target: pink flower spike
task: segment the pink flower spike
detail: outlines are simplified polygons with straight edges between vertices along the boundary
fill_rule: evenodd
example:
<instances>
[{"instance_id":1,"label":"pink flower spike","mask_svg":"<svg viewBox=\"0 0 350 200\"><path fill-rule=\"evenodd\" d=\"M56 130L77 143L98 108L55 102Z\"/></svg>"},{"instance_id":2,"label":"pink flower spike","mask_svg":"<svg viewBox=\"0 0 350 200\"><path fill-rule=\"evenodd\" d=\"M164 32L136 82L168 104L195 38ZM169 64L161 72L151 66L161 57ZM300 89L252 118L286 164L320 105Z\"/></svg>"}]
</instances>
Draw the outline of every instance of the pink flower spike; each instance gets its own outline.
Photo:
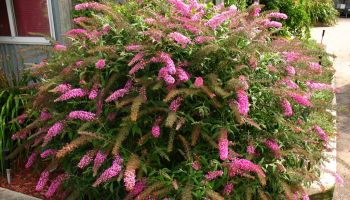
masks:
<instances>
[{"instance_id":1,"label":"pink flower spike","mask_svg":"<svg viewBox=\"0 0 350 200\"><path fill-rule=\"evenodd\" d=\"M124 184L127 191L132 191L134 189L136 181L136 177L135 170L126 170L124 173Z\"/></svg>"},{"instance_id":2,"label":"pink flower spike","mask_svg":"<svg viewBox=\"0 0 350 200\"><path fill-rule=\"evenodd\" d=\"M61 84L57 86L52 90L51 91L56 93L60 93L62 94L70 90L71 90L71 85L69 84L63 83L65 84Z\"/></svg>"},{"instance_id":3,"label":"pink flower spike","mask_svg":"<svg viewBox=\"0 0 350 200\"><path fill-rule=\"evenodd\" d=\"M187 48L185 47L189 44L192 44L191 40L189 38L178 32L173 32L169 34L168 37L175 41L183 47L181 48Z\"/></svg>"},{"instance_id":4,"label":"pink flower spike","mask_svg":"<svg viewBox=\"0 0 350 200\"><path fill-rule=\"evenodd\" d=\"M309 89L314 90L326 90L328 89L333 90L333 88L330 84L320 83L312 81L306 81L306 84Z\"/></svg>"},{"instance_id":5,"label":"pink flower spike","mask_svg":"<svg viewBox=\"0 0 350 200\"><path fill-rule=\"evenodd\" d=\"M288 19L288 16L286 14L277 12L273 12L268 14L267 15L268 18L285 19Z\"/></svg>"},{"instance_id":6,"label":"pink flower spike","mask_svg":"<svg viewBox=\"0 0 350 200\"><path fill-rule=\"evenodd\" d=\"M125 50L128 51L140 51L144 48L143 47L142 45L127 45L129 46L125 46Z\"/></svg>"},{"instance_id":7,"label":"pink flower spike","mask_svg":"<svg viewBox=\"0 0 350 200\"><path fill-rule=\"evenodd\" d=\"M316 125L315 124L314 129L318 135L320 139L326 142L329 141L328 135L327 134L320 126Z\"/></svg>"},{"instance_id":8,"label":"pink flower spike","mask_svg":"<svg viewBox=\"0 0 350 200\"><path fill-rule=\"evenodd\" d=\"M78 168L82 169L89 165L92 161L93 159L92 155L91 155L88 153L84 155L79 162L77 166Z\"/></svg>"},{"instance_id":9,"label":"pink flower spike","mask_svg":"<svg viewBox=\"0 0 350 200\"><path fill-rule=\"evenodd\" d=\"M47 183L49 179L49 172L45 170L45 171L42 172L40 176L39 180L36 186L36 189L34 190L38 191L38 192L43 190Z\"/></svg>"},{"instance_id":10,"label":"pink flower spike","mask_svg":"<svg viewBox=\"0 0 350 200\"><path fill-rule=\"evenodd\" d=\"M206 180L210 181L215 179L223 175L224 172L221 170L216 170L218 171L208 172L205 176Z\"/></svg>"},{"instance_id":11,"label":"pink flower spike","mask_svg":"<svg viewBox=\"0 0 350 200\"><path fill-rule=\"evenodd\" d=\"M195 87L198 88L202 87L204 85L204 81L202 77L196 77L194 84Z\"/></svg>"},{"instance_id":12,"label":"pink flower spike","mask_svg":"<svg viewBox=\"0 0 350 200\"><path fill-rule=\"evenodd\" d=\"M248 96L246 92L247 91L242 90L238 90L237 93L237 99L238 97L237 104L239 113L244 116L248 116L247 115L249 111L249 103Z\"/></svg>"},{"instance_id":13,"label":"pink flower spike","mask_svg":"<svg viewBox=\"0 0 350 200\"><path fill-rule=\"evenodd\" d=\"M67 47L63 45L59 44L57 44L54 46L54 50L59 51L66 51L67 49Z\"/></svg>"},{"instance_id":14,"label":"pink flower spike","mask_svg":"<svg viewBox=\"0 0 350 200\"><path fill-rule=\"evenodd\" d=\"M83 97L87 94L86 93L83 89L79 88L75 88L77 89L72 89L68 91L63 94L58 98L53 101L56 102L65 101L67 100L75 98Z\"/></svg>"},{"instance_id":15,"label":"pink flower spike","mask_svg":"<svg viewBox=\"0 0 350 200\"><path fill-rule=\"evenodd\" d=\"M229 10L216 15L206 22L204 25L209 27L213 29L214 30L223 23L236 13L237 9L235 6L231 6Z\"/></svg>"},{"instance_id":16,"label":"pink flower spike","mask_svg":"<svg viewBox=\"0 0 350 200\"><path fill-rule=\"evenodd\" d=\"M40 156L41 158L45 158L51 155L55 155L57 151L52 149L48 149L46 150L40 154Z\"/></svg>"},{"instance_id":17,"label":"pink flower spike","mask_svg":"<svg viewBox=\"0 0 350 200\"><path fill-rule=\"evenodd\" d=\"M87 3L83 3L75 5L74 9L78 11L81 10L88 10L86 9L96 10L98 11L103 9L104 7L105 6L96 2L89 2Z\"/></svg>"},{"instance_id":18,"label":"pink flower spike","mask_svg":"<svg viewBox=\"0 0 350 200\"><path fill-rule=\"evenodd\" d=\"M84 111L73 111L68 114L68 119L79 119L85 121L91 121L95 119L96 115L96 114L90 112Z\"/></svg>"},{"instance_id":19,"label":"pink flower spike","mask_svg":"<svg viewBox=\"0 0 350 200\"><path fill-rule=\"evenodd\" d=\"M162 120L163 119L159 116L158 116L152 127L152 128L151 132L154 137L157 138L160 136L160 126L159 126Z\"/></svg>"},{"instance_id":20,"label":"pink flower spike","mask_svg":"<svg viewBox=\"0 0 350 200\"><path fill-rule=\"evenodd\" d=\"M108 102L116 101L120 98L124 96L128 91L124 89L120 89L116 91L109 96L105 101Z\"/></svg>"},{"instance_id":21,"label":"pink flower spike","mask_svg":"<svg viewBox=\"0 0 350 200\"><path fill-rule=\"evenodd\" d=\"M279 159L280 158L282 157L280 150L280 148L276 141L272 139L267 140L265 141L265 145L274 153L275 157Z\"/></svg>"},{"instance_id":22,"label":"pink flower spike","mask_svg":"<svg viewBox=\"0 0 350 200\"><path fill-rule=\"evenodd\" d=\"M94 182L92 186L95 187L99 186L102 183L106 182L112 178L116 176L120 173L122 169L121 164L123 162L122 159L117 160L117 157L113 162L112 166L103 172L98 179Z\"/></svg>"},{"instance_id":23,"label":"pink flower spike","mask_svg":"<svg viewBox=\"0 0 350 200\"><path fill-rule=\"evenodd\" d=\"M283 55L285 59L288 63L296 61L299 59L300 59L301 55L300 53L291 51L292 52L282 52Z\"/></svg>"},{"instance_id":24,"label":"pink flower spike","mask_svg":"<svg viewBox=\"0 0 350 200\"><path fill-rule=\"evenodd\" d=\"M255 155L256 152L254 151L256 151L254 146L250 145L248 146L247 147L247 153L251 155Z\"/></svg>"},{"instance_id":25,"label":"pink flower spike","mask_svg":"<svg viewBox=\"0 0 350 200\"><path fill-rule=\"evenodd\" d=\"M229 177L232 177L238 175L242 175L246 173L247 172L253 172L259 175L260 176L265 177L265 174L261 168L261 167L255 164L248 160L244 159L234 158L230 164L229 163L228 172Z\"/></svg>"},{"instance_id":26,"label":"pink flower spike","mask_svg":"<svg viewBox=\"0 0 350 200\"><path fill-rule=\"evenodd\" d=\"M176 112L179 108L180 107L183 100L183 98L181 97L177 97L176 99L172 101L169 107L170 110Z\"/></svg>"},{"instance_id":27,"label":"pink flower spike","mask_svg":"<svg viewBox=\"0 0 350 200\"><path fill-rule=\"evenodd\" d=\"M290 93L289 96L295 101L299 104L306 107L311 107L313 106L311 102L309 101L309 97L305 95L301 95L296 93Z\"/></svg>"},{"instance_id":28,"label":"pink flower spike","mask_svg":"<svg viewBox=\"0 0 350 200\"><path fill-rule=\"evenodd\" d=\"M37 152L33 152L29 157L25 165L26 170L27 169L31 167L33 165L36 158L38 154Z\"/></svg>"},{"instance_id":29,"label":"pink flower spike","mask_svg":"<svg viewBox=\"0 0 350 200\"><path fill-rule=\"evenodd\" d=\"M317 72L318 73L322 73L322 67L319 63L315 62L310 62L309 64L309 68L312 70Z\"/></svg>"},{"instance_id":30,"label":"pink flower spike","mask_svg":"<svg viewBox=\"0 0 350 200\"><path fill-rule=\"evenodd\" d=\"M190 16L191 15L190 11L191 12L189 5L185 4L182 0L168 0L169 3L173 5L176 9L176 13L177 12L186 17Z\"/></svg>"},{"instance_id":31,"label":"pink flower spike","mask_svg":"<svg viewBox=\"0 0 350 200\"><path fill-rule=\"evenodd\" d=\"M290 103L287 99L283 99L281 103L282 107L284 111L284 116L289 117L291 117L293 115L293 111L292 107Z\"/></svg>"},{"instance_id":32,"label":"pink flower spike","mask_svg":"<svg viewBox=\"0 0 350 200\"><path fill-rule=\"evenodd\" d=\"M220 159L222 160L226 160L228 157L228 148L229 142L227 138L227 131L224 129L223 128L220 132L219 141L218 140L219 151Z\"/></svg>"},{"instance_id":33,"label":"pink flower spike","mask_svg":"<svg viewBox=\"0 0 350 200\"><path fill-rule=\"evenodd\" d=\"M215 40L215 37L207 36L197 36L194 40L195 43L197 44L201 44Z\"/></svg>"},{"instance_id":34,"label":"pink flower spike","mask_svg":"<svg viewBox=\"0 0 350 200\"><path fill-rule=\"evenodd\" d=\"M105 60L103 59L99 59L96 63L95 65L97 69L103 69L104 68L106 64L105 65Z\"/></svg>"},{"instance_id":35,"label":"pink flower spike","mask_svg":"<svg viewBox=\"0 0 350 200\"><path fill-rule=\"evenodd\" d=\"M94 176L96 175L99 168L101 167L107 156L107 155L102 152L103 151L98 151L94 160L93 170L93 174Z\"/></svg>"},{"instance_id":36,"label":"pink flower spike","mask_svg":"<svg viewBox=\"0 0 350 200\"><path fill-rule=\"evenodd\" d=\"M61 132L62 132L64 127L63 122L59 121L60 122L56 122L54 125L49 128L47 133L44 137L44 141L43 146L45 146L48 142L52 140L52 138L56 136Z\"/></svg>"},{"instance_id":37,"label":"pink flower spike","mask_svg":"<svg viewBox=\"0 0 350 200\"><path fill-rule=\"evenodd\" d=\"M61 183L69 178L69 175L65 173L66 174L63 174L59 175L56 179L51 182L51 184L48 189L44 196L47 198L48 198L52 197L59 187L60 187Z\"/></svg>"},{"instance_id":38,"label":"pink flower spike","mask_svg":"<svg viewBox=\"0 0 350 200\"><path fill-rule=\"evenodd\" d=\"M46 110L42 110L44 111L41 111L40 116L40 121L46 121L52 118L51 114Z\"/></svg>"},{"instance_id":39,"label":"pink flower spike","mask_svg":"<svg viewBox=\"0 0 350 200\"><path fill-rule=\"evenodd\" d=\"M197 171L201 169L201 165L198 161L194 161L192 164L192 168Z\"/></svg>"},{"instance_id":40,"label":"pink flower spike","mask_svg":"<svg viewBox=\"0 0 350 200\"><path fill-rule=\"evenodd\" d=\"M232 193L233 189L233 184L232 183L228 183L225 187L223 192L225 196L226 195L230 195Z\"/></svg>"}]
</instances>

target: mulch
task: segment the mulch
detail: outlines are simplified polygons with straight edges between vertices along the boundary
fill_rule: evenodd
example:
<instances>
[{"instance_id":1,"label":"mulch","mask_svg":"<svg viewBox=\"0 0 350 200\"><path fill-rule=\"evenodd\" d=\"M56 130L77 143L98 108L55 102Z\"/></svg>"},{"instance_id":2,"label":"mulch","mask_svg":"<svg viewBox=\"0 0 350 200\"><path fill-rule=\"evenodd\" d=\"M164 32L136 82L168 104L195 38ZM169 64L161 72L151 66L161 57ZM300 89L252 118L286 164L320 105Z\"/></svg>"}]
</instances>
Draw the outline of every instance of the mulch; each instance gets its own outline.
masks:
<instances>
[{"instance_id":1,"label":"mulch","mask_svg":"<svg viewBox=\"0 0 350 200\"><path fill-rule=\"evenodd\" d=\"M0 187L4 188L31 196L33 196L39 198L44 199L44 195L43 197L44 192L36 192L35 189L38 179L39 181L40 174L35 174L31 171L25 168L14 171L13 170L11 174L12 176L12 180L10 186L7 182L6 175L0 175Z\"/></svg>"}]
</instances>

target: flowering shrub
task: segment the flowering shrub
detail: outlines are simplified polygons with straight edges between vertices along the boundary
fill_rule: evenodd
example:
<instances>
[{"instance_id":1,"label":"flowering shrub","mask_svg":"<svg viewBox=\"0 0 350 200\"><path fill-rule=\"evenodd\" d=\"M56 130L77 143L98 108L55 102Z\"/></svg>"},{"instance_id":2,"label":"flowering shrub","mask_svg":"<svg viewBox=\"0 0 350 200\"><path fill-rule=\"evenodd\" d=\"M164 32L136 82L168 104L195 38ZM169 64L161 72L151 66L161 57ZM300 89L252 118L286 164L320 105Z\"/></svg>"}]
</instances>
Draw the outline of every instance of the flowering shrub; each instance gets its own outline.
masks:
<instances>
[{"instance_id":1,"label":"flowering shrub","mask_svg":"<svg viewBox=\"0 0 350 200\"><path fill-rule=\"evenodd\" d=\"M33 151L26 166L44 166L37 190L47 190L46 197L53 197L60 189L68 195L94 199L103 194L104 199L205 199L241 199L243 195L248 199L283 199L308 198L302 186L318 179L320 164L326 159L322 152L329 148L328 143L332 135L332 115L325 110L330 108L333 92L330 82L333 72L328 62L318 63L321 52L316 48L295 40L288 40L271 36L282 24L274 20L288 18L283 13L260 13L259 5L254 5L245 12L238 11L235 6L228 7L199 4L196 0L161 0L157 1L130 1L124 5L89 3L78 4L74 9L92 13L87 17L74 20L79 28L68 32L67 36L71 41L68 46L56 45L56 52L43 67L35 68L34 73L42 76L42 80L32 101L33 109L27 111L32 123L14 136L26 131Z\"/></svg>"}]
</instances>

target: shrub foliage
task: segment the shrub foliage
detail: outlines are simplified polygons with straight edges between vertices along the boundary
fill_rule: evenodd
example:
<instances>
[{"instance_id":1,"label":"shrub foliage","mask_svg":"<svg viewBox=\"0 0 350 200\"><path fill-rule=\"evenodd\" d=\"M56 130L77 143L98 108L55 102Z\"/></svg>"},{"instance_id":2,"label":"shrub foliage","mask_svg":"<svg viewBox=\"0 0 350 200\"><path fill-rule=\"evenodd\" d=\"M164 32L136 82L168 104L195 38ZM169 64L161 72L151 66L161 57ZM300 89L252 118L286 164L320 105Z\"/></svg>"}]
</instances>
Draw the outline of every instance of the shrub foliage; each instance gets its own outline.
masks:
<instances>
[{"instance_id":1,"label":"shrub foliage","mask_svg":"<svg viewBox=\"0 0 350 200\"><path fill-rule=\"evenodd\" d=\"M302 186L318 179L321 162L326 159L322 152L328 148L329 139L332 135L332 117L327 111L331 106L334 91L329 84L333 74L332 69L328 62L319 62L320 50L297 40L289 40L272 36L282 25L278 20L288 17L281 13L260 13L261 7L254 5L242 13L233 6L229 7L200 4L195 0L186 1L179 0L129 1L123 5L111 3L84 3L76 5L74 9L90 13L74 20L78 27L65 34L71 40L67 46L56 44L54 54L47 62L35 67L33 73L42 78L31 103L32 109L27 110L30 125L13 136L27 139L33 151L25 167L40 166L43 170L36 190L47 190L45 194L49 198L60 190L73 197L97 199L103 194L104 199L155 199L159 198L180 199L257 199L291 199L296 196L308 198Z\"/></svg>"}]
</instances>

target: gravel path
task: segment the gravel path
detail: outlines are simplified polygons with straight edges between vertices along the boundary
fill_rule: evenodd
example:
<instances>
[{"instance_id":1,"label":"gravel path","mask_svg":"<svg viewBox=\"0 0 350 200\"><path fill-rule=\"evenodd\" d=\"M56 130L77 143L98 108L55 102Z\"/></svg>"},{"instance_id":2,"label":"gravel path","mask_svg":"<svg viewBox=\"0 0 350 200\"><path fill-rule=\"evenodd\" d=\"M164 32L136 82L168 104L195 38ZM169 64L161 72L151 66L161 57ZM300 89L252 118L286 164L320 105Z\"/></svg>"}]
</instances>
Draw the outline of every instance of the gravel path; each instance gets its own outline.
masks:
<instances>
[{"instance_id":1,"label":"gravel path","mask_svg":"<svg viewBox=\"0 0 350 200\"><path fill-rule=\"evenodd\" d=\"M326 47L328 52L336 55L337 56L334 63L334 67L336 71L335 78L335 86L340 89L340 93L336 94L337 108L338 106L337 117L337 172L344 178L345 182L344 186L336 185L333 200L350 200L350 19L339 19L338 24L333 27L321 27L312 29L312 37L320 43L322 32L322 30L326 30L325 36L323 42Z\"/></svg>"}]
</instances>

